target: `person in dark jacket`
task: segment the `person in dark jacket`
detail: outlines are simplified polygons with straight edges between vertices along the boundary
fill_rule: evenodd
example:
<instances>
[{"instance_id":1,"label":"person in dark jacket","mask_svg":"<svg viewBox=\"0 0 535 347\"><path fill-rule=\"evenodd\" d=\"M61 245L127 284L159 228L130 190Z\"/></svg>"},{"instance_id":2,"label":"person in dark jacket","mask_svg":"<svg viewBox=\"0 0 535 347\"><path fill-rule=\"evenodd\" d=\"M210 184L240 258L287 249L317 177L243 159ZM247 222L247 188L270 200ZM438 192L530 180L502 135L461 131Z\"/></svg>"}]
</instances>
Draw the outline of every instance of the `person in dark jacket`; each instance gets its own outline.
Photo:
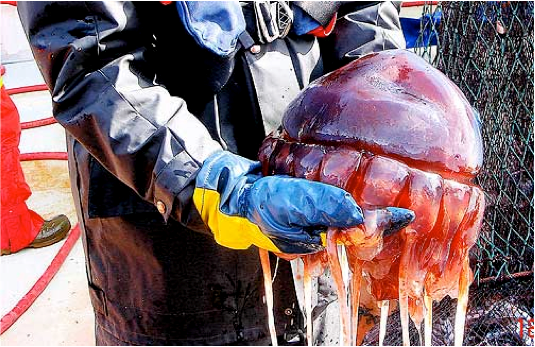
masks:
<instances>
[{"instance_id":1,"label":"person in dark jacket","mask_svg":"<svg viewBox=\"0 0 535 347\"><path fill-rule=\"evenodd\" d=\"M90 296L96 317L96 342L100 345L145 345L268 344L267 310L262 302L262 273L256 247L284 253L311 253L322 249L321 232L328 226L350 226L362 223L362 212L348 193L333 186L293 178L261 176L255 156L264 137L279 125L285 105L310 81L372 51L402 47L404 43L398 19L399 6L392 3L308 2L253 2L20 2L17 8L35 58L52 95L54 117L66 128L72 189L83 234ZM291 343L303 337L302 319L289 263L279 262L274 280L276 329L281 343Z\"/></svg>"}]
</instances>

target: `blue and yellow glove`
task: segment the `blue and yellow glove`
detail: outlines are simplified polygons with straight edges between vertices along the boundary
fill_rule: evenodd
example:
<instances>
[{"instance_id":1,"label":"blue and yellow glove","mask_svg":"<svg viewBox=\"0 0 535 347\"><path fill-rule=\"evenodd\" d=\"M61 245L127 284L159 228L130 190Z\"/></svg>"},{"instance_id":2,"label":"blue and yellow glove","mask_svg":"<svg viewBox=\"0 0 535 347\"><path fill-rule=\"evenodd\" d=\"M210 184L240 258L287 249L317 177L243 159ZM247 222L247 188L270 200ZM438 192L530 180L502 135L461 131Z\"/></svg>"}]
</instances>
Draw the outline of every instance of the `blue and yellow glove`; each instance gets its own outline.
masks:
<instances>
[{"instance_id":1,"label":"blue and yellow glove","mask_svg":"<svg viewBox=\"0 0 535 347\"><path fill-rule=\"evenodd\" d=\"M195 205L204 221L212 231L217 242L226 247L236 249L245 249L253 245L277 253L300 254L314 253L323 249L321 234L328 227L349 227L361 224L363 220L362 211L349 193L337 187L318 182L284 176L273 176L263 177L260 173L260 163L249 160L226 151L219 151L206 159L196 179L196 187L193 198Z\"/></svg>"}]
</instances>

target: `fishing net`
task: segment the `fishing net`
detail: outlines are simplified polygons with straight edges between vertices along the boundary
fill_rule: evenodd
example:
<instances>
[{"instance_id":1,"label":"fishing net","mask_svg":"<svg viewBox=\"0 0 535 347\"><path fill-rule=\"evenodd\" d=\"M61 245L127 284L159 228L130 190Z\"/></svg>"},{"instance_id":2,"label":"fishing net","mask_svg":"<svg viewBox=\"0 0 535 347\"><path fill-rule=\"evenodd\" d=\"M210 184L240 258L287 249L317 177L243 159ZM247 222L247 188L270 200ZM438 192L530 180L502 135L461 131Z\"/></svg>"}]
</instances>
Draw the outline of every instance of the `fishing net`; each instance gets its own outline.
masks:
<instances>
[{"instance_id":1,"label":"fishing net","mask_svg":"<svg viewBox=\"0 0 535 347\"><path fill-rule=\"evenodd\" d=\"M484 164L477 182L487 194L485 217L480 237L471 254L471 266L474 271L474 282L471 288L464 340L464 345L533 345L534 289L533 276L534 254L533 207L533 170L534 166L533 133L533 61L534 2L459 2L425 2L419 22L419 32L410 44L411 48L443 72L457 84L480 114L482 135L484 143ZM456 307L455 300L447 298L433 307L433 345L453 345L453 331ZM384 345L402 345L399 313L393 313L389 318ZM377 346L379 330L377 324L365 337L363 344ZM411 325L411 344L419 344L417 328Z\"/></svg>"}]
</instances>

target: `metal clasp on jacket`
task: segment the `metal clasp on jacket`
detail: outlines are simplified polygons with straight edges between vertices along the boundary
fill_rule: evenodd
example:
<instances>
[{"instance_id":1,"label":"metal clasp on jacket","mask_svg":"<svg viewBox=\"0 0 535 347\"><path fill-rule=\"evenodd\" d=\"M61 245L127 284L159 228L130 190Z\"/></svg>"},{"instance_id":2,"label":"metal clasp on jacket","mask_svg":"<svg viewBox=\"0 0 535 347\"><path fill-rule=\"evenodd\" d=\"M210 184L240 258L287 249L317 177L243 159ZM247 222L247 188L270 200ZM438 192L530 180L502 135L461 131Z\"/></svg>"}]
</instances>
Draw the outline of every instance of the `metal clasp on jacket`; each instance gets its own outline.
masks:
<instances>
[{"instance_id":1,"label":"metal clasp on jacket","mask_svg":"<svg viewBox=\"0 0 535 347\"><path fill-rule=\"evenodd\" d=\"M293 12L289 5L289 1L254 1L254 7L258 39L263 44L272 42L276 39L286 37L290 30L293 20Z\"/></svg>"}]
</instances>

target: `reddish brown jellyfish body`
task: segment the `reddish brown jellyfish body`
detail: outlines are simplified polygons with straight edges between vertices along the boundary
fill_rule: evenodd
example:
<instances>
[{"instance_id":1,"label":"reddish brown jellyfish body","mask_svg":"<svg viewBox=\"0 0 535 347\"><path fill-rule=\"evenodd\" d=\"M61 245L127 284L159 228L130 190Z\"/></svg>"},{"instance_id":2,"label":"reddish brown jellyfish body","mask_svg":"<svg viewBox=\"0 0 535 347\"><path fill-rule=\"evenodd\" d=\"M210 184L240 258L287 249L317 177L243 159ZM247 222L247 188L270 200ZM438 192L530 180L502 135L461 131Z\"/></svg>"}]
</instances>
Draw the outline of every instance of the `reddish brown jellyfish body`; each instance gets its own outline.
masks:
<instances>
[{"instance_id":1,"label":"reddish brown jellyfish body","mask_svg":"<svg viewBox=\"0 0 535 347\"><path fill-rule=\"evenodd\" d=\"M315 81L302 91L287 109L280 129L266 138L259 153L264 175L283 174L336 185L350 192L364 212L365 224L349 229L329 229L326 248L327 258L315 255L313 261L304 256L306 279L322 272L311 268L313 263L319 269L329 266L337 283L343 327L343 345L355 344L360 290L366 288L384 313L388 312L387 302L397 299L400 308L404 344L409 344L408 327L409 315L418 328L425 321L425 343L430 345L431 302L449 296L459 298L456 325L456 345L461 344L468 288L473 278L468 259L468 252L475 243L481 226L485 202L482 190L473 182L482 164L482 145L477 114L460 90L448 78L417 55L403 50L391 50L367 55ZM388 218L388 206L413 210L415 218L411 224L398 231ZM345 248L351 274L349 301L338 258L340 245Z\"/></svg>"}]
</instances>

